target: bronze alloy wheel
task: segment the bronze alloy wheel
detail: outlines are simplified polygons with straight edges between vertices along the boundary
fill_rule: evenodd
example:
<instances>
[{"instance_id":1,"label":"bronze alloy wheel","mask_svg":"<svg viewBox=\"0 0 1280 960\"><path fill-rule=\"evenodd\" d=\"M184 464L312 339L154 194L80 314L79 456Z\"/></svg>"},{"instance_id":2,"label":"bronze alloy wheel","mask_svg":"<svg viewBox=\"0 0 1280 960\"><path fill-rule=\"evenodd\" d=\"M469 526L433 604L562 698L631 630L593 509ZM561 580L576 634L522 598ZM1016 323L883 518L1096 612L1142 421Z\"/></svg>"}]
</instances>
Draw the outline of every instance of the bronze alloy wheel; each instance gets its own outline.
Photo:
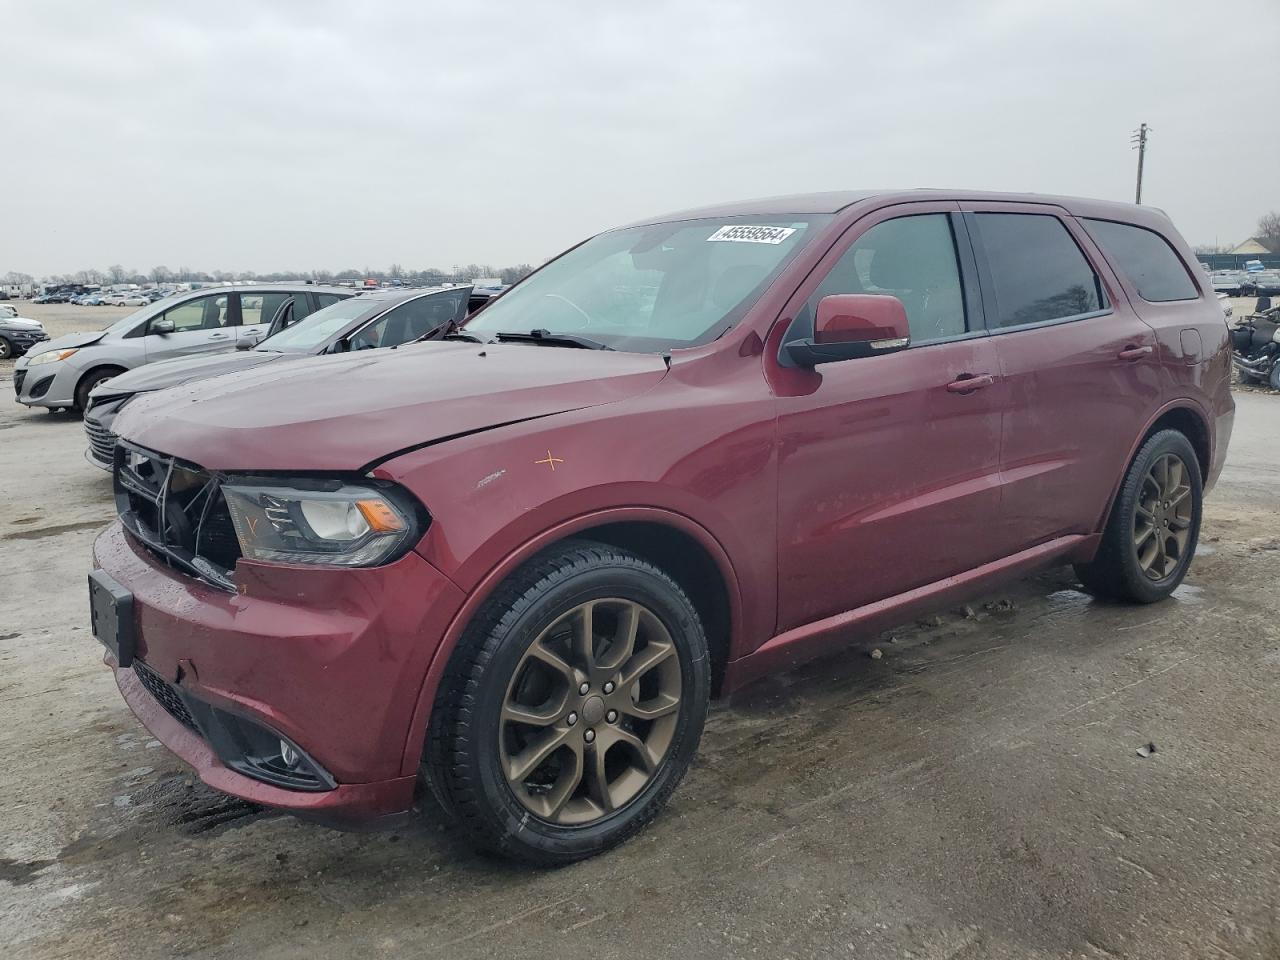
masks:
<instances>
[{"instance_id":1,"label":"bronze alloy wheel","mask_svg":"<svg viewBox=\"0 0 1280 960\"><path fill-rule=\"evenodd\" d=\"M673 742L680 715L682 682L680 660L671 635L656 614L633 600L609 598L587 601L568 610L537 636L516 667L502 705L498 735L502 771L512 791L526 809L543 820L565 826L587 825L620 809L639 794L659 770Z\"/></svg>"},{"instance_id":2,"label":"bronze alloy wheel","mask_svg":"<svg viewBox=\"0 0 1280 960\"><path fill-rule=\"evenodd\" d=\"M1183 460L1176 453L1164 453L1153 462L1142 482L1134 509L1133 540L1140 568L1150 580L1164 580L1175 571L1189 547L1193 517L1193 502L1189 471Z\"/></svg>"}]
</instances>

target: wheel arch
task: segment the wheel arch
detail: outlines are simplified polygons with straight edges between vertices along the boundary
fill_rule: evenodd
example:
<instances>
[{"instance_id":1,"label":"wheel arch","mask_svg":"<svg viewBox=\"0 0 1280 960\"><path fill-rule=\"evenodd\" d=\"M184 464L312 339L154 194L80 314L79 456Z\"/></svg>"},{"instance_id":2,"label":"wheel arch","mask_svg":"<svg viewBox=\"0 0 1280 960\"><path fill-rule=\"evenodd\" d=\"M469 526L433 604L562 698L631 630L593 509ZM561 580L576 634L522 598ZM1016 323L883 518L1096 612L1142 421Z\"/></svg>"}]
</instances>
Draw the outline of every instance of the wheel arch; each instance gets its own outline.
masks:
<instances>
[{"instance_id":1,"label":"wheel arch","mask_svg":"<svg viewBox=\"0 0 1280 960\"><path fill-rule=\"evenodd\" d=\"M76 385L73 391L73 400L78 400L78 396L81 386L87 382L90 377L102 370L115 370L126 373L130 368L118 362L101 361L85 368L76 379Z\"/></svg>"},{"instance_id":2,"label":"wheel arch","mask_svg":"<svg viewBox=\"0 0 1280 960\"><path fill-rule=\"evenodd\" d=\"M1095 527L1095 532L1100 533L1105 527L1130 465L1143 445L1154 434L1165 429L1174 429L1186 435L1196 454L1202 477L1207 478L1212 467L1213 438L1210 425L1210 419L1202 408L1191 399L1178 399L1165 404L1151 417L1130 448L1119 472L1107 502Z\"/></svg>"},{"instance_id":3,"label":"wheel arch","mask_svg":"<svg viewBox=\"0 0 1280 960\"><path fill-rule=\"evenodd\" d=\"M513 549L478 582L454 616L430 662L419 693L408 732L401 769L407 776L419 767L437 688L469 622L503 581L524 564L547 549L571 539L595 540L632 551L663 569L681 585L702 617L711 655L713 694L718 692L743 616L738 578L726 551L714 535L687 516L660 508L630 507L597 511L557 525Z\"/></svg>"}]
</instances>

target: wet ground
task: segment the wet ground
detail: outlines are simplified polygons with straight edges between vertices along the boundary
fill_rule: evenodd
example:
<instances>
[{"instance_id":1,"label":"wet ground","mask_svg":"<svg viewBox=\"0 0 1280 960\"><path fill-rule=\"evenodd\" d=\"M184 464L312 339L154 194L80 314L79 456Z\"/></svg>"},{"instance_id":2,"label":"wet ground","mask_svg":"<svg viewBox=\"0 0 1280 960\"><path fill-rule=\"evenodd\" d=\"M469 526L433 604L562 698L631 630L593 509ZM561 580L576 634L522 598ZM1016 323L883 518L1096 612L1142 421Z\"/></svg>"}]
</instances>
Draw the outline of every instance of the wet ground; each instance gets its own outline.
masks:
<instances>
[{"instance_id":1,"label":"wet ground","mask_svg":"<svg viewBox=\"0 0 1280 960\"><path fill-rule=\"evenodd\" d=\"M80 423L0 403L0 874L0 945L13 958L281 957L907 957L1280 957L1280 710L1276 690L1280 675L1280 397L1244 392L1228 467L1206 510L1202 548L1186 584L1169 602L1144 608L1095 603L1077 591L1068 570L1050 571L755 688L714 710L696 766L658 822L634 841L604 858L557 871L531 871L478 857L461 845L430 804L417 825L393 834L350 835L304 824L213 794L145 734L122 703L86 626L84 581L92 536L111 515L108 478L83 461Z\"/></svg>"}]
</instances>

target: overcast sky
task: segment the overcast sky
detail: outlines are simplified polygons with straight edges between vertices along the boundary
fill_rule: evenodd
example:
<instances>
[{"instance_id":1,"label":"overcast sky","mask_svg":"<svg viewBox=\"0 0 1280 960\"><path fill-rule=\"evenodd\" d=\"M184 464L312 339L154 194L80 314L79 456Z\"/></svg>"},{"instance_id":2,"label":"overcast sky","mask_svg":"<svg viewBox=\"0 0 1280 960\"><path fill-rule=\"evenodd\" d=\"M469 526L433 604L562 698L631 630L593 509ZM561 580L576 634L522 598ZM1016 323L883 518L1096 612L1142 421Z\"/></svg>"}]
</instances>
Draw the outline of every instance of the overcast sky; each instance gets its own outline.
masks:
<instances>
[{"instance_id":1,"label":"overcast sky","mask_svg":"<svg viewBox=\"0 0 1280 960\"><path fill-rule=\"evenodd\" d=\"M1275 111L1280 2L1239 0L1217 11L1200 0L993 0L982 2L762 0L758 2L414 2L386 3L1 0L0 272L58 273L107 266L258 270L539 262L588 234L638 217L728 199L843 188L937 186L1048 192L1132 200L1136 156L1128 137L1141 120L1152 125L1144 199L1167 210L1191 243L1240 241L1252 232L1259 214L1280 207L1280 124Z\"/></svg>"}]
</instances>

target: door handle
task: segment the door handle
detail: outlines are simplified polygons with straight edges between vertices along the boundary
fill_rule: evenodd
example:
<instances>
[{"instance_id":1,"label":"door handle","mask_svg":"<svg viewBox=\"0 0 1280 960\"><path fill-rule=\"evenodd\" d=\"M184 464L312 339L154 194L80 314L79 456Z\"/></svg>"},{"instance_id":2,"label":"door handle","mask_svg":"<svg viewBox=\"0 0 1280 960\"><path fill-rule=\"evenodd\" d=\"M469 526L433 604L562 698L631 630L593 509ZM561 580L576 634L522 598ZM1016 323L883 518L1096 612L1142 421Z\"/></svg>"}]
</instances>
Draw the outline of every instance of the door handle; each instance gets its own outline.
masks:
<instances>
[{"instance_id":1,"label":"door handle","mask_svg":"<svg viewBox=\"0 0 1280 960\"><path fill-rule=\"evenodd\" d=\"M977 375L971 375L965 374L946 385L947 391L960 394L968 394L994 384L995 378L989 374Z\"/></svg>"},{"instance_id":2,"label":"door handle","mask_svg":"<svg viewBox=\"0 0 1280 960\"><path fill-rule=\"evenodd\" d=\"M1119 352L1118 358L1125 361L1135 361L1139 360L1153 352L1153 347L1149 345L1143 345L1141 346L1133 346L1127 347Z\"/></svg>"},{"instance_id":3,"label":"door handle","mask_svg":"<svg viewBox=\"0 0 1280 960\"><path fill-rule=\"evenodd\" d=\"M208 339L212 340L219 339L227 339L228 335L224 333L216 333L210 335Z\"/></svg>"}]
</instances>

